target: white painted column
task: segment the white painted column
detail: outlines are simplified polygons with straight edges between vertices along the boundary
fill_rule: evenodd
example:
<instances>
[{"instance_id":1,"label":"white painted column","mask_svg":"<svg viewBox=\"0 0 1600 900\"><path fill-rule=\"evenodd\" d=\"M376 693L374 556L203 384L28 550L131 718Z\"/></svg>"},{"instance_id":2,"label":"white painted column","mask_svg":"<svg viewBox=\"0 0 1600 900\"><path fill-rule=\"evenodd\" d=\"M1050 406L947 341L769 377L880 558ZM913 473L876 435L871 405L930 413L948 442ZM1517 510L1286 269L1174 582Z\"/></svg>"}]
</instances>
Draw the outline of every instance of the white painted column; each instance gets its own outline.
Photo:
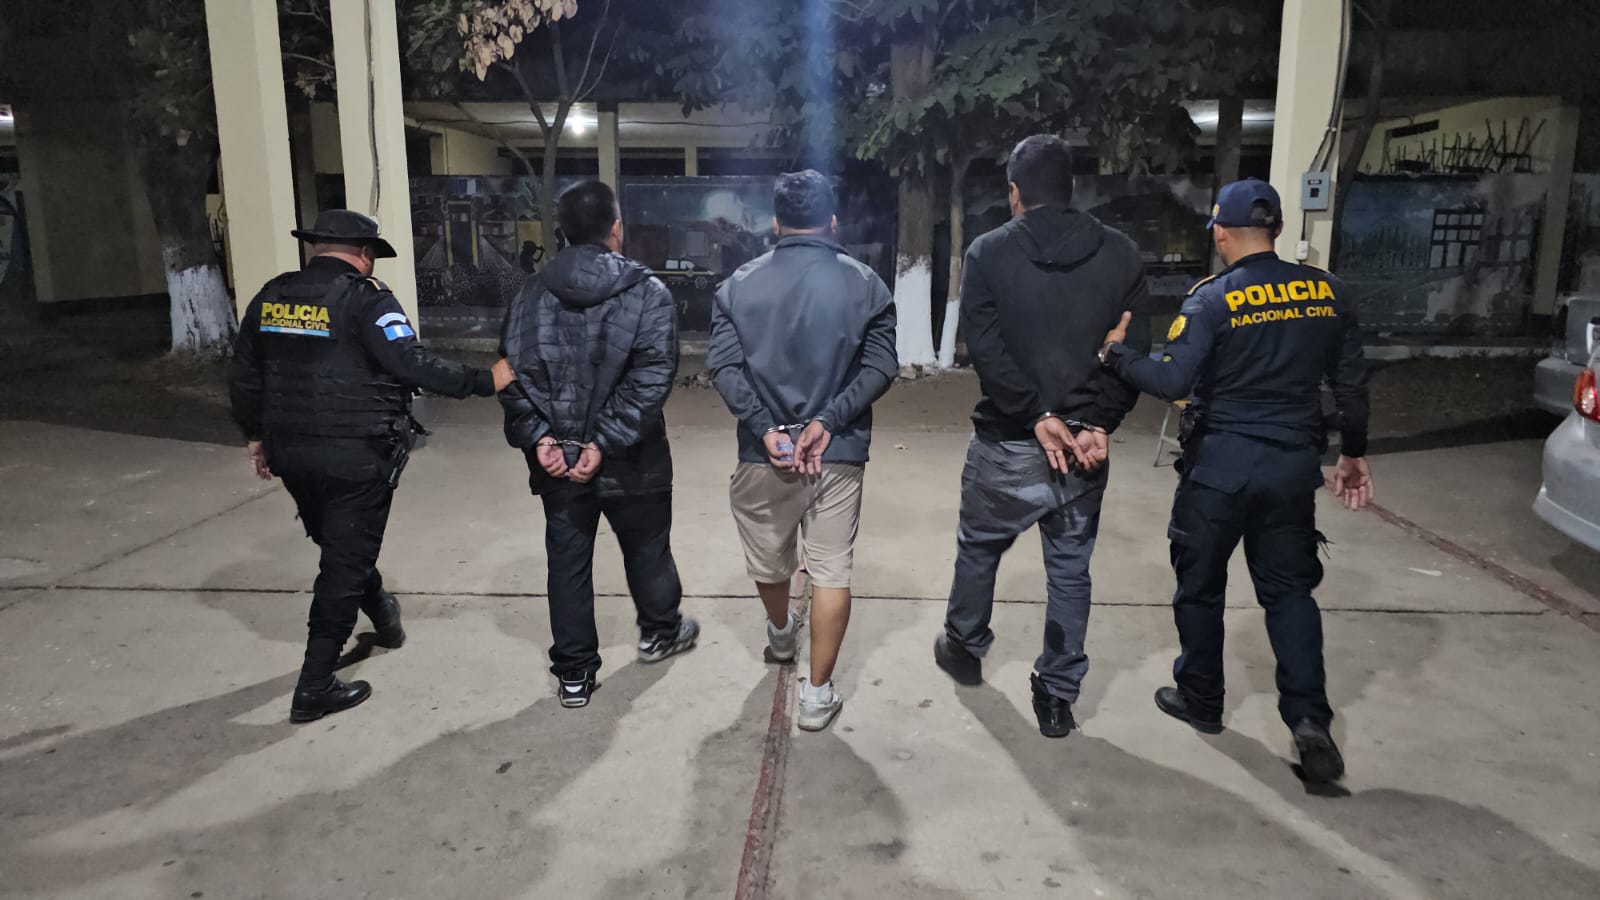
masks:
<instances>
[{"instance_id":1,"label":"white painted column","mask_svg":"<svg viewBox=\"0 0 1600 900\"><path fill-rule=\"evenodd\" d=\"M597 114L597 139L599 166L599 180L616 190L620 190L619 114L615 106L602 105Z\"/></svg>"},{"instance_id":2,"label":"white painted column","mask_svg":"<svg viewBox=\"0 0 1600 900\"><path fill-rule=\"evenodd\" d=\"M1285 0L1282 30L1271 163L1271 183L1282 195L1286 226L1277 246L1279 255L1293 260L1297 243L1303 238L1310 243L1309 263L1326 268L1332 233L1332 211L1311 213L1303 225L1300 192L1302 176L1308 171L1327 130L1337 85L1342 77L1338 55L1344 3L1340 0ZM1337 145L1325 169L1336 178ZM1331 200L1333 184L1326 186Z\"/></svg>"},{"instance_id":3,"label":"white painted column","mask_svg":"<svg viewBox=\"0 0 1600 900\"><path fill-rule=\"evenodd\" d=\"M398 259L379 261L375 274L393 291L419 333L408 170L402 102L395 0L333 0L331 5L339 123L347 207L367 214L378 220L382 234L398 251Z\"/></svg>"},{"instance_id":4,"label":"white painted column","mask_svg":"<svg viewBox=\"0 0 1600 900\"><path fill-rule=\"evenodd\" d=\"M222 165L226 172L223 189L237 310L241 313L260 286L273 276L300 268L298 244L289 232L296 227L295 201L278 27L278 12L275 0L206 0L205 7Z\"/></svg>"},{"instance_id":5,"label":"white painted column","mask_svg":"<svg viewBox=\"0 0 1600 900\"><path fill-rule=\"evenodd\" d=\"M1563 106L1557 114L1555 138L1537 259L1536 283L1531 312L1536 315L1550 315L1554 311L1559 289L1559 276L1579 131L1580 111L1577 106Z\"/></svg>"}]
</instances>

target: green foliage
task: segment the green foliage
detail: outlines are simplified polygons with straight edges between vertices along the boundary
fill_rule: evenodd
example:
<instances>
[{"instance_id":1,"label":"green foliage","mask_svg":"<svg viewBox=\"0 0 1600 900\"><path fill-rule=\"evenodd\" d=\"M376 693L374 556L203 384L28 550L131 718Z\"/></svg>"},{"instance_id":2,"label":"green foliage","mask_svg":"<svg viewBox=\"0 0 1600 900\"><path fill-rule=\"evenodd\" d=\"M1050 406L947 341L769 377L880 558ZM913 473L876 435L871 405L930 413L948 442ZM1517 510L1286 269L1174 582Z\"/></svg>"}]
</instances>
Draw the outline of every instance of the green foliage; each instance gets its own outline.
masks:
<instances>
[{"instance_id":1,"label":"green foliage","mask_svg":"<svg viewBox=\"0 0 1600 900\"><path fill-rule=\"evenodd\" d=\"M687 18L679 32L689 48L667 63L687 109L727 102L752 110L770 110L774 142L791 143L811 116L837 115L846 150L859 158L880 160L897 171L927 171L935 165L988 156L1003 157L1018 138L1042 131L1080 134L1094 146L1124 149L1129 167L1177 168L1192 146L1196 130L1180 105L1183 100L1229 94L1270 60L1248 40L1264 23L1204 0L1080 0L1071 4L1038 0L831 0L829 9L839 51L819 72L804 29L805 0L774 0ZM933 22L933 85L925 96L898 97L891 89L889 44L925 22ZM828 84L832 97L811 97L811 84Z\"/></svg>"},{"instance_id":2,"label":"green foliage","mask_svg":"<svg viewBox=\"0 0 1600 900\"><path fill-rule=\"evenodd\" d=\"M125 8L129 15L127 65L129 81L141 87L129 93L127 102L143 141L169 143L181 147L213 147L217 140L214 98L212 90L208 38L203 0L139 0Z\"/></svg>"}]
</instances>

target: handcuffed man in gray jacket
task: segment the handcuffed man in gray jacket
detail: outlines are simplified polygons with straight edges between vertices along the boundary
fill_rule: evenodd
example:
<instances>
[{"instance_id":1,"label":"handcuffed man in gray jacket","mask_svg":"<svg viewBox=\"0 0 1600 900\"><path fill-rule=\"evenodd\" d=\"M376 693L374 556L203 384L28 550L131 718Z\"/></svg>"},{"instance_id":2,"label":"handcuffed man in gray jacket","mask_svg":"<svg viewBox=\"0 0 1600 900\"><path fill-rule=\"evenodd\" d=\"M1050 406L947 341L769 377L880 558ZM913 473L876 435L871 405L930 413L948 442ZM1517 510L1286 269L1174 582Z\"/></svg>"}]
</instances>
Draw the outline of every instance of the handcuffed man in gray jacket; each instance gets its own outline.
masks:
<instances>
[{"instance_id":1,"label":"handcuffed man in gray jacket","mask_svg":"<svg viewBox=\"0 0 1600 900\"><path fill-rule=\"evenodd\" d=\"M871 269L850 257L836 241L835 195L829 179L813 170L781 176L774 204L779 241L774 250L740 268L717 290L708 363L717 390L738 420L739 463L730 488L732 509L745 551L747 567L767 612L770 653L781 662L796 656L798 623L788 606L791 582L802 557L812 586L810 678L802 682L798 726L808 731L822 730L836 717L844 701L830 681L850 616L852 561L871 437L871 404L888 390L898 372L895 311L889 289Z\"/></svg>"}]
</instances>

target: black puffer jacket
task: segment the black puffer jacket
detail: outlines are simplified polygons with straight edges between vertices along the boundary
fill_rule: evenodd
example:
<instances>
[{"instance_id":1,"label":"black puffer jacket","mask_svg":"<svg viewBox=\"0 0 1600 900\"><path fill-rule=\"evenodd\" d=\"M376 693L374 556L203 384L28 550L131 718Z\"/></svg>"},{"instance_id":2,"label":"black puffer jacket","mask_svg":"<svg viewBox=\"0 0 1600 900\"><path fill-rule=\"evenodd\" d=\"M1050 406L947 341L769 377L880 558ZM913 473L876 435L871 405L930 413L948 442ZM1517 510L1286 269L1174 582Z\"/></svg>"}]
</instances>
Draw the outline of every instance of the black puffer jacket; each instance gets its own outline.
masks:
<instances>
[{"instance_id":1,"label":"black puffer jacket","mask_svg":"<svg viewBox=\"0 0 1600 900\"><path fill-rule=\"evenodd\" d=\"M675 306L669 290L639 263L591 244L566 248L539 274L528 279L508 310L500 349L517 373L517 380L499 396L504 408L507 443L526 451L531 474L530 485L535 494L573 482L552 480L535 459L534 447L543 436L582 443L593 441L603 453L603 463L592 485L602 496L670 491L673 469L662 410L675 380L678 356ZM578 447L567 447L569 462L577 462Z\"/></svg>"}]
</instances>

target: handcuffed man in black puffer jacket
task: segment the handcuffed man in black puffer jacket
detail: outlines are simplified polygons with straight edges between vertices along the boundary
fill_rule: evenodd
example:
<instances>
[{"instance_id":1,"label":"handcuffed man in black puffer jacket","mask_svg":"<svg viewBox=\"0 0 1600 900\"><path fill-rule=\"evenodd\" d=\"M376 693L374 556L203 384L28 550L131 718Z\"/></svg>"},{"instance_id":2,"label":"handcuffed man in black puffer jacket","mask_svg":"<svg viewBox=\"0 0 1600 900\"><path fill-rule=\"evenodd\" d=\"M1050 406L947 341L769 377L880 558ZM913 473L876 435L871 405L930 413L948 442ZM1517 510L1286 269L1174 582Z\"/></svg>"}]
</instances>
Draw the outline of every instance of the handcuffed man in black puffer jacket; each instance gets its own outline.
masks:
<instances>
[{"instance_id":1,"label":"handcuffed man in black puffer jacket","mask_svg":"<svg viewBox=\"0 0 1600 900\"><path fill-rule=\"evenodd\" d=\"M570 245L537 275L528 279L508 310L500 349L516 372L516 380L501 395L507 440L528 457L531 491L542 498L545 512L549 600L553 638L550 656L562 706L581 707L588 704L601 662L594 612L593 551L600 517L604 516L617 536L640 627L639 660L653 663L692 648L699 635L699 624L680 615L681 585L670 546L672 465L663 412L677 371L676 307L669 291L647 268L621 255L622 227L615 192L601 182L586 182L560 197L558 218Z\"/></svg>"}]
</instances>

